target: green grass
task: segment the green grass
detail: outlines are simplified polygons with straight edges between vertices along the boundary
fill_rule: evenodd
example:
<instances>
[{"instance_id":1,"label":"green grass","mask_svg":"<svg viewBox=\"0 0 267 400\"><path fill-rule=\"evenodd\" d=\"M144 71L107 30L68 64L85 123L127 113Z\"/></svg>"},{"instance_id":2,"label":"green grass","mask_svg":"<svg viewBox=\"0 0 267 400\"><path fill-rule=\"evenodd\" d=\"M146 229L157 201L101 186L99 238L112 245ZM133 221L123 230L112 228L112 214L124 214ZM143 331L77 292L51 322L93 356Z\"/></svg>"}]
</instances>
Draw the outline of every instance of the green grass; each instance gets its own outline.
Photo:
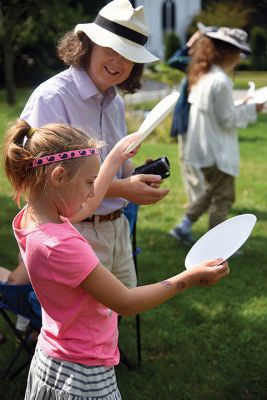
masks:
<instances>
[{"instance_id":1,"label":"green grass","mask_svg":"<svg viewBox=\"0 0 267 400\"><path fill-rule=\"evenodd\" d=\"M263 86L267 86L267 72L265 71L256 71L258 72L252 71L239 71L234 74L234 87L237 89L248 89L248 81L254 81L257 89Z\"/></svg>"},{"instance_id":2,"label":"green grass","mask_svg":"<svg viewBox=\"0 0 267 400\"><path fill-rule=\"evenodd\" d=\"M176 85L180 82L184 75L183 73L176 69L168 66L164 63L159 63L145 70L145 78L149 79L163 83L170 87ZM234 73L231 73L231 79L233 79L235 89L248 89L248 81L254 81L257 89L263 86L267 86L267 71L234 71Z\"/></svg>"},{"instance_id":3,"label":"green grass","mask_svg":"<svg viewBox=\"0 0 267 400\"><path fill-rule=\"evenodd\" d=\"M267 114L261 114L258 123L240 132L241 166L241 174L237 181L237 200L229 216L248 212L256 214L258 220L251 236L244 247L244 256L230 258L231 273L228 279L211 288L195 288L185 292L163 305L141 315L142 343L142 366L130 371L122 364L117 369L117 379L124 400L265 400L267 396L266 376L267 354L266 328L267 324L267 253L266 249L267 237L267 213L266 209L267 189L267 166L266 162L267 146ZM164 186L171 188L169 196L158 204L140 207L137 230L138 244L142 249L138 259L139 280L142 285L164 279L184 269L184 261L187 251L184 247L178 245L168 234L169 229L179 220L184 211L183 205L186 199L181 182L177 153L177 145L168 140L170 121L166 121L165 140L155 139L158 135L152 134L144 143L135 160L136 165L142 164L147 157L155 158L165 154L169 158L171 165L171 176L164 182ZM17 210L12 201L9 187L1 174L0 216L1 220L0 243L0 265L14 266L16 261L17 251L11 228L11 220ZM121 346L133 362L136 360L134 318L123 318L120 329ZM23 399L27 372L17 376L13 383L2 383L0 387L0 400L13 398L17 400ZM5 360L14 348L14 339L9 337L8 343L0 347L0 363L1 369L5 364ZM0 119L4 125L7 120L16 118L16 111L5 107L1 102ZM194 226L194 233L198 237L205 233L207 226L207 217L203 216ZM0 330L8 335L8 330L4 321L0 318Z\"/></svg>"}]
</instances>

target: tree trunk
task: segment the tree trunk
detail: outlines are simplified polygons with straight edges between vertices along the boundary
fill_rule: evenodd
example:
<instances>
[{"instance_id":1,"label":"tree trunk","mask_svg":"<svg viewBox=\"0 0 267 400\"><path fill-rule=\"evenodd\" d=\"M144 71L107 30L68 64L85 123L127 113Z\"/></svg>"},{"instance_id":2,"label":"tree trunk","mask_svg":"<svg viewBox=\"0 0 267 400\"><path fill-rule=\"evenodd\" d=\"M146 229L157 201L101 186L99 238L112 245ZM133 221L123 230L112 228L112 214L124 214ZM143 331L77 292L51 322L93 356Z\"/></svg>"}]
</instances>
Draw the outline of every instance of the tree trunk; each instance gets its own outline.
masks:
<instances>
[{"instance_id":1,"label":"tree trunk","mask_svg":"<svg viewBox=\"0 0 267 400\"><path fill-rule=\"evenodd\" d=\"M15 76L14 73L14 55L12 46L10 38L8 34L4 36L3 41L3 46L4 68L5 81L6 95L6 100L9 105L14 105L16 102Z\"/></svg>"}]
</instances>

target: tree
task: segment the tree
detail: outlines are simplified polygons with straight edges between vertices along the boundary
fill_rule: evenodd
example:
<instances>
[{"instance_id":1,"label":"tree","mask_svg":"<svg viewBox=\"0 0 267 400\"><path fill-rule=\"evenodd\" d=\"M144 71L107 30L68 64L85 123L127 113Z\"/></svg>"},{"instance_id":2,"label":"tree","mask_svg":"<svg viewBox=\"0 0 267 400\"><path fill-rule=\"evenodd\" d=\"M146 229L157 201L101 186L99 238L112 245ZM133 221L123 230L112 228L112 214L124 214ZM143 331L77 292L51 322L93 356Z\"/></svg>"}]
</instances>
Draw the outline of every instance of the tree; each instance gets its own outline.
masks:
<instances>
[{"instance_id":1,"label":"tree","mask_svg":"<svg viewBox=\"0 0 267 400\"><path fill-rule=\"evenodd\" d=\"M255 70L263 70L267 69L267 31L264 29L260 27L253 27L251 31L251 39L250 39L252 51L252 66L253 66Z\"/></svg>"},{"instance_id":2,"label":"tree","mask_svg":"<svg viewBox=\"0 0 267 400\"><path fill-rule=\"evenodd\" d=\"M5 78L6 96L8 104L14 104L16 100L15 95L16 84L15 75L15 65L23 60L30 66L41 59L45 67L50 59L55 59L55 48L56 42L60 36L66 31L73 28L78 22L88 22L89 16L84 14L81 4L71 5L70 0L51 0L48 2L44 0L0 0L0 51L3 61L3 74ZM28 57L26 49L32 48L35 57ZM51 53L52 57L49 57Z\"/></svg>"},{"instance_id":3,"label":"tree","mask_svg":"<svg viewBox=\"0 0 267 400\"><path fill-rule=\"evenodd\" d=\"M244 7L241 3L231 3L223 1L218 2L214 2L209 3L206 8L201 11L194 19L188 33L189 37L193 34L196 29L196 22L199 21L208 26L222 26L229 27L244 28L247 24L252 13L252 9L248 7Z\"/></svg>"},{"instance_id":4,"label":"tree","mask_svg":"<svg viewBox=\"0 0 267 400\"><path fill-rule=\"evenodd\" d=\"M250 29L256 26L266 28L267 3L267 0L224 0L224 3L228 10L231 10L232 7L238 5L241 9L246 10L250 10L249 18L246 24L242 27L250 33ZM203 10L207 10L210 6L214 6L223 1L213 0L202 0L202 4ZM237 21L233 21L233 28L238 23L239 19Z\"/></svg>"}]
</instances>

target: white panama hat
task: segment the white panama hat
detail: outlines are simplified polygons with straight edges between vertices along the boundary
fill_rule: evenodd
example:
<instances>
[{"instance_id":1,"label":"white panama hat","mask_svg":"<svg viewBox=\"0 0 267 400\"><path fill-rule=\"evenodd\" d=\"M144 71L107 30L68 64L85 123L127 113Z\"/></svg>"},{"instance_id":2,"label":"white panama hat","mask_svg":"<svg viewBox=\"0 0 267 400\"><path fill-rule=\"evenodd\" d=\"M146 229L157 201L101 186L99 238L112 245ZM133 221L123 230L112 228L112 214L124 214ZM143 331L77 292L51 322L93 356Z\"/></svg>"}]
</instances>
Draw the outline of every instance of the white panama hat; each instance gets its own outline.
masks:
<instances>
[{"instance_id":1,"label":"white panama hat","mask_svg":"<svg viewBox=\"0 0 267 400\"><path fill-rule=\"evenodd\" d=\"M251 53L251 48L250 48L248 43L247 42L247 37L248 37L247 33L243 30L235 28L221 27L216 32L212 32L208 31L204 35L213 39L220 40L228 43L238 48L244 52L245 53Z\"/></svg>"},{"instance_id":2,"label":"white panama hat","mask_svg":"<svg viewBox=\"0 0 267 400\"><path fill-rule=\"evenodd\" d=\"M115 51L130 61L137 63L146 63L158 61L159 59L150 53L144 46L148 38L148 30L143 6L140 6L134 9L128 0L113 0L101 9L94 22L92 23L78 24L75 28L75 33L82 31L96 44L100 46L112 48Z\"/></svg>"}]
</instances>

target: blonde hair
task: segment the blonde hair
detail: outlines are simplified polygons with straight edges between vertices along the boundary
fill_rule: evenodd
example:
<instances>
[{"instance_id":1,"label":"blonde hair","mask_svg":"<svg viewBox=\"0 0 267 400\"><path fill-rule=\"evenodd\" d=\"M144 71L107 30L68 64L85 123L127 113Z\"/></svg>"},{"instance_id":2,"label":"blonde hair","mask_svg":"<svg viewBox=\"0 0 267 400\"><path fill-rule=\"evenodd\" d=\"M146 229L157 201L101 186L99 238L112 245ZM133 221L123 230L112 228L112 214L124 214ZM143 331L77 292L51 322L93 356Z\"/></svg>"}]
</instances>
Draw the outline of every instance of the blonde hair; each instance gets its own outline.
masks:
<instances>
[{"instance_id":1,"label":"blonde hair","mask_svg":"<svg viewBox=\"0 0 267 400\"><path fill-rule=\"evenodd\" d=\"M49 124L40 128L32 129L28 123L23 120L18 120L7 132L4 142L3 153L3 157L5 172L14 189L14 198L17 204L20 205L20 200L22 196L26 198L29 190L40 185L45 185L48 172L60 164L67 171L69 179L72 180L80 168L83 162L81 158L66 160L36 168L28 168L30 162L32 162L37 158L66 151L77 150L94 147L99 148L103 146L103 142L100 142L93 138L88 137L85 133L78 129L64 124Z\"/></svg>"},{"instance_id":2,"label":"blonde hair","mask_svg":"<svg viewBox=\"0 0 267 400\"><path fill-rule=\"evenodd\" d=\"M188 70L188 75L189 85L190 89L202 76L210 71L212 65L216 64L222 66L222 67L233 64L235 60L238 62L241 50L234 46L226 42L220 40L212 39L204 36L195 43L190 63Z\"/></svg>"}]
</instances>

